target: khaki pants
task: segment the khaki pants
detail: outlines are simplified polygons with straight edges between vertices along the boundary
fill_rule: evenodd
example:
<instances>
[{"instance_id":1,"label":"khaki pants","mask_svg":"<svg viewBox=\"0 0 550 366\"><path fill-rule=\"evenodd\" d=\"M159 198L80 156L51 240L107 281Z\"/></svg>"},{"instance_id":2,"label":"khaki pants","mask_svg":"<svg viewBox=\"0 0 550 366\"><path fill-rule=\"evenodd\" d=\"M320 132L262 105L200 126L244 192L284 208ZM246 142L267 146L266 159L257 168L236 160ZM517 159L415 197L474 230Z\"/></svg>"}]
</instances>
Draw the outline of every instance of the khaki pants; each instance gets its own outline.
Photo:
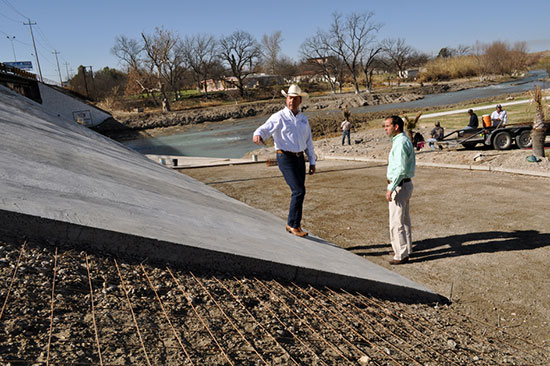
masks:
<instances>
[{"instance_id":1,"label":"khaki pants","mask_svg":"<svg viewBox=\"0 0 550 366\"><path fill-rule=\"evenodd\" d=\"M411 223L409 209L409 203L413 190L413 182L406 182L400 187L396 188L392 195L392 201L389 202L389 218L390 238L392 247L395 254L394 257L395 260L401 260L409 256L412 252L412 246Z\"/></svg>"}]
</instances>

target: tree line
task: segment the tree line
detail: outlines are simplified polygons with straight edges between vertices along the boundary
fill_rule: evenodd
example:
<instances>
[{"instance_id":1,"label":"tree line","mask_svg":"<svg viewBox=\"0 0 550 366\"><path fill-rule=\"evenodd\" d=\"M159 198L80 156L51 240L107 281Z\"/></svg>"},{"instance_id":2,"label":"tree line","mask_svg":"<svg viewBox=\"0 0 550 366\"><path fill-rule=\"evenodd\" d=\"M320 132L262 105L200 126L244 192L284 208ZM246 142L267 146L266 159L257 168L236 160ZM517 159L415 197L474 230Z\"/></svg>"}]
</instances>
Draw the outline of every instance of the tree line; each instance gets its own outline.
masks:
<instances>
[{"instance_id":1,"label":"tree line","mask_svg":"<svg viewBox=\"0 0 550 366\"><path fill-rule=\"evenodd\" d=\"M322 81L332 93L341 92L344 84L352 85L354 92L359 93L362 88L370 92L373 87L373 74L381 72L404 76L407 69L422 66L426 68L424 81L435 81L456 77L483 74L511 74L525 70L528 64L527 50L524 42L510 46L503 42L495 42L489 45L461 46L455 49L444 46L435 59L410 47L403 38L388 38L380 40L378 36L383 24L376 22L373 12L343 14L335 12L327 29L320 29L304 40L299 49L300 59L297 63L281 53L282 32L278 31L263 35L260 41L248 32L240 30L218 37L203 33L181 36L177 32L157 27L151 34L143 33L134 38L118 35L111 50L123 66L122 71L106 68L93 75L83 66L70 82L72 88L82 92L84 82L88 96L92 87L94 98L101 99L114 94L145 95L166 111L170 110L170 102L183 98L181 91L187 89L196 89L208 96L207 80L215 80L236 88L241 98L245 97L246 89L245 81L251 74L264 73L278 76L287 84L299 75L308 75ZM470 57L478 67L459 71L452 75L449 70L449 60L466 60ZM94 84L89 88L86 80L92 80Z\"/></svg>"}]
</instances>

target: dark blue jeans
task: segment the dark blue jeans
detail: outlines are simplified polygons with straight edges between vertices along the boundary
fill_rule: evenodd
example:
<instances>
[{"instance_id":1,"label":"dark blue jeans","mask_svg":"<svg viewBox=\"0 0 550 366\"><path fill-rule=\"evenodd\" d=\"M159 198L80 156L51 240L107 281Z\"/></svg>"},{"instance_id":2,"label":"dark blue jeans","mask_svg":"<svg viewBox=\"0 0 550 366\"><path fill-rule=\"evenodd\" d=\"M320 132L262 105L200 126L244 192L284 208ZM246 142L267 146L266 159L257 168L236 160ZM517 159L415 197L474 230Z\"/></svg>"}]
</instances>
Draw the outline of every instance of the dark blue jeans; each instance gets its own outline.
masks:
<instances>
[{"instance_id":1,"label":"dark blue jeans","mask_svg":"<svg viewBox=\"0 0 550 366\"><path fill-rule=\"evenodd\" d=\"M352 131L348 130L343 130L342 137L342 145L344 145L345 139L347 136L348 144L349 145L351 145L350 140L350 132Z\"/></svg>"},{"instance_id":2,"label":"dark blue jeans","mask_svg":"<svg viewBox=\"0 0 550 366\"><path fill-rule=\"evenodd\" d=\"M305 185L306 169L304 156L298 157L293 154L286 154L277 154L277 158L278 166L286 182L291 190L291 199L287 223L291 227L296 228L300 227L302 218L303 204L306 192Z\"/></svg>"}]
</instances>

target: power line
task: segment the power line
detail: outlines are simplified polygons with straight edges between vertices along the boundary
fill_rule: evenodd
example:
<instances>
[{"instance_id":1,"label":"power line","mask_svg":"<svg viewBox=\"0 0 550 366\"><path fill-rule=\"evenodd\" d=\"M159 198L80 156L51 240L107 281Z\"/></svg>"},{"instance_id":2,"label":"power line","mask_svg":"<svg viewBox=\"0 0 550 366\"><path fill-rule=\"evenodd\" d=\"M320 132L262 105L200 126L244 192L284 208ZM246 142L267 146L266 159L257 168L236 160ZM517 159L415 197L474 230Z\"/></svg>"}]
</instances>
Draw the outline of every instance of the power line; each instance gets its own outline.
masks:
<instances>
[{"instance_id":1,"label":"power line","mask_svg":"<svg viewBox=\"0 0 550 366\"><path fill-rule=\"evenodd\" d=\"M49 47L51 48L49 49L55 49L55 48L52 44L47 38L39 25L36 26L38 33Z\"/></svg>"},{"instance_id":2,"label":"power line","mask_svg":"<svg viewBox=\"0 0 550 366\"><path fill-rule=\"evenodd\" d=\"M9 17L4 14L0 13L0 17L1 16L11 21L16 23L20 23L20 21L18 20L13 19Z\"/></svg>"},{"instance_id":3,"label":"power line","mask_svg":"<svg viewBox=\"0 0 550 366\"><path fill-rule=\"evenodd\" d=\"M23 14L16 9L13 5L6 0L2 0L3 2L15 12L21 16L26 19L28 19L28 17Z\"/></svg>"}]
</instances>

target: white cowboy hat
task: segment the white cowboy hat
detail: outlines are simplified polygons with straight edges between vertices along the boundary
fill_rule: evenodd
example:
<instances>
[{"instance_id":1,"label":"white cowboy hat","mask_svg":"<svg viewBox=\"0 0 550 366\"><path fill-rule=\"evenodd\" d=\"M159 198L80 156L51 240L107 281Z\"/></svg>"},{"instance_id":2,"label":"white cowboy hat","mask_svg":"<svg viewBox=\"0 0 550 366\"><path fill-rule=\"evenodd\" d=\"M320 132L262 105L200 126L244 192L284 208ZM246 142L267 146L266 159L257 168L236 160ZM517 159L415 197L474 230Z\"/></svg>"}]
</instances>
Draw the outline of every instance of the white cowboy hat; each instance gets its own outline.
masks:
<instances>
[{"instance_id":1,"label":"white cowboy hat","mask_svg":"<svg viewBox=\"0 0 550 366\"><path fill-rule=\"evenodd\" d=\"M293 96L308 97L308 95L307 93L302 91L298 85L294 84L293 84L289 86L288 93L283 90L281 90L282 95L286 97L289 96Z\"/></svg>"}]
</instances>

